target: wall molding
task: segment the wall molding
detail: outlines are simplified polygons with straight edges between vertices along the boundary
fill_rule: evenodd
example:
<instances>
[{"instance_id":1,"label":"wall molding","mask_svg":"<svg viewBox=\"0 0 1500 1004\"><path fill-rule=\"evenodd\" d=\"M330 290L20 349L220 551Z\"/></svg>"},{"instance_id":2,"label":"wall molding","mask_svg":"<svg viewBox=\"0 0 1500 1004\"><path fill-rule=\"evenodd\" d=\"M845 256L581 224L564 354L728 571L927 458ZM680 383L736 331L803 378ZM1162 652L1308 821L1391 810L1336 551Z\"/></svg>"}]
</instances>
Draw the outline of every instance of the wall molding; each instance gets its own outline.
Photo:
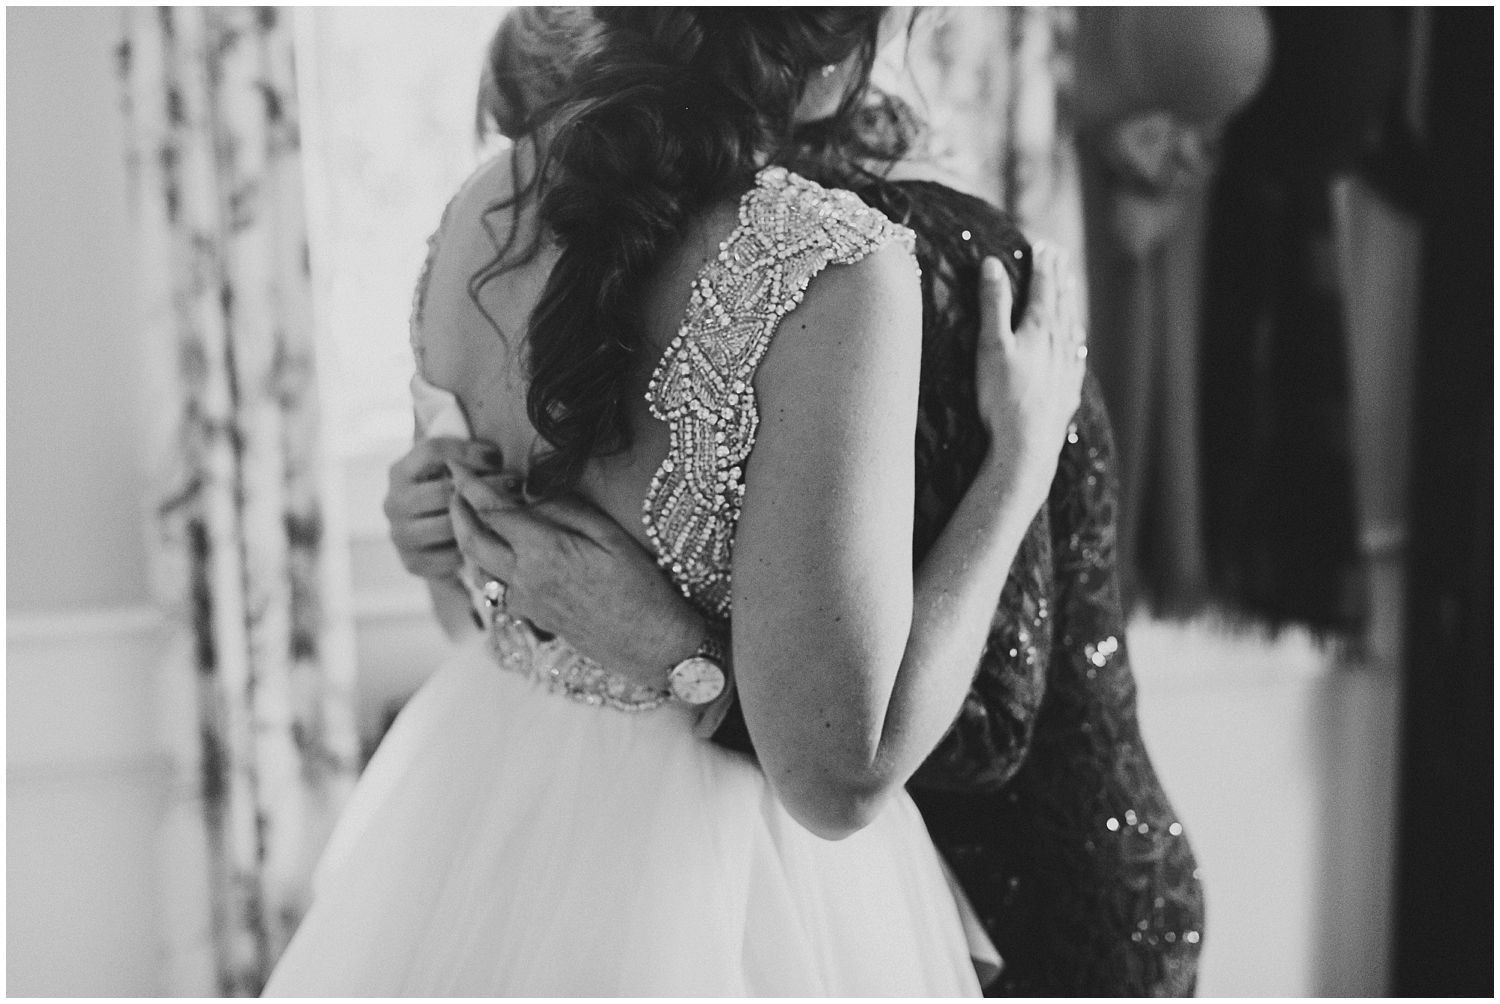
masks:
<instances>
[{"instance_id":1,"label":"wall molding","mask_svg":"<svg viewBox=\"0 0 1500 1004\"><path fill-rule=\"evenodd\" d=\"M165 779L170 773L170 754L161 736L160 681L175 635L173 623L156 608L145 606L7 613L7 778L13 782L81 780L125 773L149 773Z\"/></svg>"},{"instance_id":2,"label":"wall molding","mask_svg":"<svg viewBox=\"0 0 1500 1004\"><path fill-rule=\"evenodd\" d=\"M157 608L147 605L102 608L7 610L7 646L24 645L101 637L137 636L169 627L169 619Z\"/></svg>"}]
</instances>

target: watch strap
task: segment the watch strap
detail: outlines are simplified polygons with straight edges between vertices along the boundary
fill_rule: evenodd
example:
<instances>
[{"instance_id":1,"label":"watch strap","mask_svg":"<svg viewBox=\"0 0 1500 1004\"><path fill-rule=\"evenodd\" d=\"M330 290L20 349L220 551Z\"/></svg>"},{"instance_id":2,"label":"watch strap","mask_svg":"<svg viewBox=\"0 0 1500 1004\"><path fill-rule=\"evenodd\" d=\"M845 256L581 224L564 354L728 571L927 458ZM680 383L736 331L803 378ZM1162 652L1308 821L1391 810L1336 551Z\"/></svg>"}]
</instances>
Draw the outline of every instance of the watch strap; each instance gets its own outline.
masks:
<instances>
[{"instance_id":1,"label":"watch strap","mask_svg":"<svg viewBox=\"0 0 1500 1004\"><path fill-rule=\"evenodd\" d=\"M707 658L719 665L721 669L727 670L727 650L725 644L721 641L718 633L712 629L706 633L694 655L698 657Z\"/></svg>"}]
</instances>

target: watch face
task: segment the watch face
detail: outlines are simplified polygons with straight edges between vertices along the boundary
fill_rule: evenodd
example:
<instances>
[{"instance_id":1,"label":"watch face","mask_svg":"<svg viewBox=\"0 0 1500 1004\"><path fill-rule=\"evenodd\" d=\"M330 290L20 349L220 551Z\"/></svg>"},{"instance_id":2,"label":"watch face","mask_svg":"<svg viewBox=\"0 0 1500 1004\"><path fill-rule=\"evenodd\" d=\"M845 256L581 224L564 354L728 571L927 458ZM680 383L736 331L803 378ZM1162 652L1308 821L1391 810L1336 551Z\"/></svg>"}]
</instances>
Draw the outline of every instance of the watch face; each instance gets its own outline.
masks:
<instances>
[{"instance_id":1,"label":"watch face","mask_svg":"<svg viewBox=\"0 0 1500 1004\"><path fill-rule=\"evenodd\" d=\"M723 692L725 681L724 670L711 660L696 655L678 664L670 674L670 684L673 695L686 704L699 705L712 701Z\"/></svg>"}]
</instances>

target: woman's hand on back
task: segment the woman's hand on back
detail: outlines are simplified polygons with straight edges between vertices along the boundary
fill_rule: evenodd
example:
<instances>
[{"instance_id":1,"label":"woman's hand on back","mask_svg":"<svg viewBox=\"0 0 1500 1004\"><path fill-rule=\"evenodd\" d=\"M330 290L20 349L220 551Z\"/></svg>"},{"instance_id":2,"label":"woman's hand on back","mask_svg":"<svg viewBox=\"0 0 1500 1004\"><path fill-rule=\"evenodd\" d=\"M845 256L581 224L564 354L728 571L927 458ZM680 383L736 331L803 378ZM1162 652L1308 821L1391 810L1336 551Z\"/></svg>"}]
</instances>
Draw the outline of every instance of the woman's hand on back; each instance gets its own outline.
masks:
<instances>
[{"instance_id":1,"label":"woman's hand on back","mask_svg":"<svg viewBox=\"0 0 1500 1004\"><path fill-rule=\"evenodd\" d=\"M1033 252L1034 268L1027 308L1017 329L1011 330L1013 295L1009 278L999 260L987 257L982 268L980 288L981 321L976 350L976 382L980 417L990 435L990 459L1041 505L1053 478L1064 435L1079 406L1086 353L1086 327L1080 285L1071 262L1060 250L1039 242Z\"/></svg>"},{"instance_id":2,"label":"woman's hand on back","mask_svg":"<svg viewBox=\"0 0 1500 1004\"><path fill-rule=\"evenodd\" d=\"M644 547L608 516L584 500L570 497L529 504L488 484L454 462L451 518L459 549L489 575L506 583L505 611L545 631L565 637L578 651L646 686L664 687L671 666L693 654L708 632L707 620L678 592Z\"/></svg>"},{"instance_id":3,"label":"woman's hand on back","mask_svg":"<svg viewBox=\"0 0 1500 1004\"><path fill-rule=\"evenodd\" d=\"M459 572L462 562L449 513L453 489L448 462L461 462L500 485L503 459L497 446L483 441L444 437L420 438L408 452L391 465L388 474L388 489L382 506L389 523L390 536L404 567L412 574L431 580L451 578Z\"/></svg>"}]
</instances>

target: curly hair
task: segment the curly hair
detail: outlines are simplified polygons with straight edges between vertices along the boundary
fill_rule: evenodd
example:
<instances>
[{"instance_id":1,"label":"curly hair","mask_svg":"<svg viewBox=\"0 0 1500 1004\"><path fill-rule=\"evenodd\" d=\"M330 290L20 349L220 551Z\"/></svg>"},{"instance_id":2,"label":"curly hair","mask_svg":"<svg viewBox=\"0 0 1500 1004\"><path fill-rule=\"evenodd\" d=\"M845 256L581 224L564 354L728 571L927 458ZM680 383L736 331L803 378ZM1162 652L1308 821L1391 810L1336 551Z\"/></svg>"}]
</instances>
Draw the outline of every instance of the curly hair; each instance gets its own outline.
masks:
<instances>
[{"instance_id":1,"label":"curly hair","mask_svg":"<svg viewBox=\"0 0 1500 1004\"><path fill-rule=\"evenodd\" d=\"M537 170L525 188L539 192L539 216L561 252L528 323L528 416L548 447L532 460L530 491L551 495L576 485L591 459L629 447L628 396L644 340L640 293L664 251L675 243L696 211L745 190L761 165L794 162L809 148L795 118L808 78L820 68L855 58L855 79L834 114L818 124L815 142L824 161L832 150L855 149L857 111L865 98L884 7L736 8L593 7L591 26L579 41L570 75L555 97L527 113L528 123L549 122ZM498 261L475 275L470 292L506 266Z\"/></svg>"}]
</instances>

